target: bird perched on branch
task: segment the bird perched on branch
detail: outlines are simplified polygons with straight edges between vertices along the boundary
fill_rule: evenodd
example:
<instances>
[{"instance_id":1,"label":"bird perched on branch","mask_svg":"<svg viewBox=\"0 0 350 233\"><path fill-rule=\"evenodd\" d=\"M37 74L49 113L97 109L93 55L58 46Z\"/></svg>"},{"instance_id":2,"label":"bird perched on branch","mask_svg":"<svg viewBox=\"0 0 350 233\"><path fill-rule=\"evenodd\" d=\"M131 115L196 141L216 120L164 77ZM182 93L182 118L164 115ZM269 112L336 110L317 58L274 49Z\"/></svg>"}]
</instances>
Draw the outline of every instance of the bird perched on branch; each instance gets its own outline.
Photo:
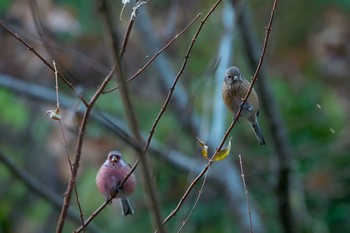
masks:
<instances>
[{"instance_id":1,"label":"bird perched on branch","mask_svg":"<svg viewBox=\"0 0 350 233\"><path fill-rule=\"evenodd\" d=\"M264 137L258 122L257 118L259 114L259 100L257 94L253 88L246 102L242 105L242 101L248 91L251 84L248 80L246 80L237 67L233 66L225 70L224 82L222 92L224 102L227 107L233 114L237 114L238 110L242 106L242 110L240 116L247 119L250 122L256 136L260 144L261 145L265 145Z\"/></svg>"},{"instance_id":2,"label":"bird perched on branch","mask_svg":"<svg viewBox=\"0 0 350 233\"><path fill-rule=\"evenodd\" d=\"M123 187L118 187L121 183L129 173L131 169L131 166L123 160L121 153L118 151L111 151L108 155L107 159L101 167L97 175L96 179L96 183L99 190L106 198L110 198L112 194L117 193L117 195L113 198L120 198L123 216L124 215L134 214L134 210L133 210L127 197L134 191L136 184L136 179L133 173L130 175L122 186Z\"/></svg>"}]
</instances>

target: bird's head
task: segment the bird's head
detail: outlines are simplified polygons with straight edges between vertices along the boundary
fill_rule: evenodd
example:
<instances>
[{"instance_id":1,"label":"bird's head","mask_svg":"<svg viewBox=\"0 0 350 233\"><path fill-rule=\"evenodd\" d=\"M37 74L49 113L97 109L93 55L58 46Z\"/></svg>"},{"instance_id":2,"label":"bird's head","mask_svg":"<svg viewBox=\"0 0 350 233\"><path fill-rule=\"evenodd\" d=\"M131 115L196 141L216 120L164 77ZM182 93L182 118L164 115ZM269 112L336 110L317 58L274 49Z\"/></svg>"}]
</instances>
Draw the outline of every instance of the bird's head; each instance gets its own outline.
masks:
<instances>
[{"instance_id":1,"label":"bird's head","mask_svg":"<svg viewBox=\"0 0 350 233\"><path fill-rule=\"evenodd\" d=\"M228 85L233 85L238 82L242 80L240 72L238 68L234 66L230 67L231 68L226 69L224 78L224 82Z\"/></svg>"}]
</instances>

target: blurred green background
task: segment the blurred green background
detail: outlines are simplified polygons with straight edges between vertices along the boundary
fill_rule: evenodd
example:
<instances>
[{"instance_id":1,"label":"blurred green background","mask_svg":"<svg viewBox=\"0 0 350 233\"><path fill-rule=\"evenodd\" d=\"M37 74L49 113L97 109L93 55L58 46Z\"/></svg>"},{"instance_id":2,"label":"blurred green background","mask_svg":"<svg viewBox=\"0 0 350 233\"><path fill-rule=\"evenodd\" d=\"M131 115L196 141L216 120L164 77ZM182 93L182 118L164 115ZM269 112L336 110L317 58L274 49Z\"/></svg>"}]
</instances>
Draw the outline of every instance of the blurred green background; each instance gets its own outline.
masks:
<instances>
[{"instance_id":1,"label":"blurred green background","mask_svg":"<svg viewBox=\"0 0 350 233\"><path fill-rule=\"evenodd\" d=\"M298 232L350 232L350 223L347 218L350 212L350 142L349 135L350 91L350 1L344 0L279 1L264 63L269 74L269 83L286 127L294 158L291 177L291 200L298 224ZM89 0L41 0L33 4L23 0L0 0L0 11L1 21L27 41L44 57L50 62L54 59L58 64L58 69L76 86L82 89L83 95L88 99L109 72L113 56L111 52L107 30L99 9L99 1ZM56 107L56 103L39 91L43 96L39 98L18 89L18 84L11 88L0 83L0 146L2 154L58 195L63 197L70 174L59 124L44 117L46 111ZM244 157L245 176L251 200L257 212L252 214L261 217L266 232L282 232L273 187L275 179L272 172L275 162L263 108L259 119L266 136L268 145L263 148L258 145L246 121L242 119L232 132L233 142L231 154L234 164L239 165L238 154ZM0 162L0 232L54 232L60 211L33 192L11 173L5 164ZM189 112L196 111L201 119L200 129L206 132L206 119L211 119L214 104L207 101L213 96L215 81L211 67L217 55L220 39L224 33L221 16L224 7L223 2L208 20L198 38L180 83L190 98ZM85 217L89 216L104 200L95 187L95 177L109 150L117 149L123 152L127 161L132 164L138 155L108 128L104 127L90 119L84 143L81 165L77 180L80 201ZM0 80L5 76L20 81L45 87L55 92L54 73L17 40L1 29L0 33ZM157 0L147 2L140 10L147 9L150 13L160 48L177 34L201 11L210 9L214 1L166 1ZM230 214L225 200L216 185L209 181L191 218L183 232L240 232ZM128 85L141 130L147 135L164 101L170 86L164 89L159 82L160 75L152 63L140 77ZM94 220L95 227L104 232L154 232L149 208L146 204L140 169L137 169L138 188L130 198L136 211L134 216L122 217L117 200ZM174 209L181 196L197 173L182 170L163 159L150 155L153 173L162 208L161 213L165 217ZM155 139L193 158L202 160L195 136L183 123L173 110L168 109L156 130ZM69 153L74 158L78 123L82 116L73 114L83 106L68 87L60 81L59 90L60 96L70 96L70 108L61 107ZM125 71L128 78L147 62L153 53L134 29L131 34L124 60ZM249 7L256 34L262 44L273 1L245 1ZM186 50L198 25L199 20L165 52L175 73L181 66ZM101 96L95 110L126 120L119 93L115 91ZM239 31L235 26L234 31L232 62L239 66L248 79L255 71L249 70ZM121 39L126 30L132 6L127 4L120 21L121 1L111 1L115 17L115 23ZM169 232L174 232L186 217L197 195L197 186L175 218L166 225ZM64 232L71 232L78 227L76 222L67 220ZM225 111L225 130L233 118ZM33 10L36 17L42 24L40 28L33 18ZM116 86L114 79L107 88ZM71 204L76 207L74 193Z\"/></svg>"}]
</instances>

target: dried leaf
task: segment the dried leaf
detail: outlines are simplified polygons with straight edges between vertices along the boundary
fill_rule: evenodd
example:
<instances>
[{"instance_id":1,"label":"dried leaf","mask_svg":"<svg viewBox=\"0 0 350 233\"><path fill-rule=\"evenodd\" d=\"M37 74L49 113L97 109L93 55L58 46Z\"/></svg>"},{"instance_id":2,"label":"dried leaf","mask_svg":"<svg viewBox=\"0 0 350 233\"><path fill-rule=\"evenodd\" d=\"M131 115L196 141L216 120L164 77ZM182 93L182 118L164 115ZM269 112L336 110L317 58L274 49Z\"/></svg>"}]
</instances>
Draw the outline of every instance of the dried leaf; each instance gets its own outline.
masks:
<instances>
[{"instance_id":1,"label":"dried leaf","mask_svg":"<svg viewBox=\"0 0 350 233\"><path fill-rule=\"evenodd\" d=\"M206 142L201 141L198 137L196 137L199 145L200 145L202 149L201 154L205 159L208 159L208 146L204 143Z\"/></svg>"},{"instance_id":2,"label":"dried leaf","mask_svg":"<svg viewBox=\"0 0 350 233\"><path fill-rule=\"evenodd\" d=\"M59 114L59 110L57 109L55 110L48 110L45 115L45 117L47 116L51 119L58 121L62 120L61 119L61 115Z\"/></svg>"},{"instance_id":3,"label":"dried leaf","mask_svg":"<svg viewBox=\"0 0 350 233\"><path fill-rule=\"evenodd\" d=\"M223 149L217 152L213 157L213 161L220 161L224 159L229 155L231 147L231 142L232 136L229 140L229 142L225 149Z\"/></svg>"}]
</instances>

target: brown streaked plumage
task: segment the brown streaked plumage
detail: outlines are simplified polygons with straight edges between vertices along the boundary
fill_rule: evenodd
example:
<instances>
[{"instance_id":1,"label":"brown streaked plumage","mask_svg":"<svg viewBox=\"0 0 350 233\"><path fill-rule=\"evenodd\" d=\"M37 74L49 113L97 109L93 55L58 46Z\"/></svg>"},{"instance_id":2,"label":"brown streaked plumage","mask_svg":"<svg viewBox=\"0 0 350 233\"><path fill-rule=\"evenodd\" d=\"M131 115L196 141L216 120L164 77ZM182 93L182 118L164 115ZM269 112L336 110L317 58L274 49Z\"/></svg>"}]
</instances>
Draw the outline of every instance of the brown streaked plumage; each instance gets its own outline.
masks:
<instances>
[{"instance_id":1,"label":"brown streaked plumage","mask_svg":"<svg viewBox=\"0 0 350 233\"><path fill-rule=\"evenodd\" d=\"M248 80L246 80L237 67L233 66L233 67L228 68L225 72L224 82L222 92L224 102L227 107L233 114L237 113L246 94L251 84ZM259 100L257 94L253 88L252 91L244 105L241 112L241 116L249 121L260 144L265 146L265 140L258 122L257 118L259 114Z\"/></svg>"}]
</instances>

